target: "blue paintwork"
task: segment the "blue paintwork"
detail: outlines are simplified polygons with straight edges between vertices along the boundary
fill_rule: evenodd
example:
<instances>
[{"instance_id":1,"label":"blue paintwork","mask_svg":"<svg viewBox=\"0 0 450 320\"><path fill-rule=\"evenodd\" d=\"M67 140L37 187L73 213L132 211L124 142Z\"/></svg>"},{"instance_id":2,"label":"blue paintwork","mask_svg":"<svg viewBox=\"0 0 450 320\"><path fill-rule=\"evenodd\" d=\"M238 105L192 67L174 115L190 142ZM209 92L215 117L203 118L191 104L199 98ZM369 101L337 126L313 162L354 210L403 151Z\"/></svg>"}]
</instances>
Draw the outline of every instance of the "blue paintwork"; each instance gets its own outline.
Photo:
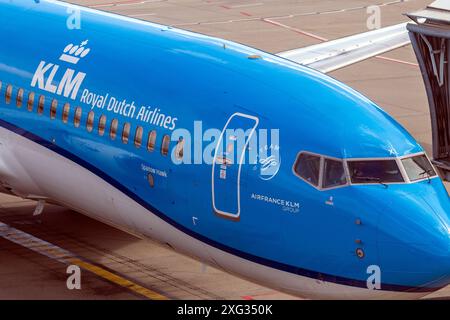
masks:
<instances>
[{"instance_id":1,"label":"blue paintwork","mask_svg":"<svg viewBox=\"0 0 450 320\"><path fill-rule=\"evenodd\" d=\"M382 272L382 288L389 290L433 290L450 282L449 198L439 178L413 184L352 186L320 192L293 175L292 166L299 151L304 150L340 158L392 157L393 147L399 156L424 151L407 131L376 105L352 89L323 74L251 48L206 36L83 10L81 31L66 29L67 9L62 3L23 1L0 2L0 15L2 40L0 50L0 79L3 83L0 101L0 125L24 136L84 166L180 230L215 247L253 261L289 272L343 284L366 287L368 265L380 265ZM241 216L239 222L219 217L213 213L211 202L211 165L176 165L159 153L162 136L172 130L144 124L145 135L154 128L159 133L155 152L148 152L145 147L136 148L131 141L125 146L120 140L121 129L115 142L108 137L110 119L117 118L122 125L128 118L95 108L95 129L100 113L108 116L104 137L84 129L89 106L79 102L81 93L86 87L92 92L112 95L142 105L157 107L177 119L176 127L192 131L194 120L203 120L203 128L222 128L229 117L238 111L260 118L259 128L280 128L281 166L279 173L270 181L262 181L252 166L243 166ZM61 65L53 83L57 85L65 69L69 67L87 74L75 101L30 86L33 75L42 60ZM32 113L26 111L26 98L22 108L4 104L5 86L9 83L14 85L13 98L19 88L45 95L47 99L43 115L36 115L36 102ZM57 59L69 42L79 44L87 38L92 52L74 67ZM253 193L300 202L300 212L296 214L284 212L276 205L250 199ZM149 189L142 164L166 171L168 178L155 177L155 188ZM84 109L80 129L73 126L74 108L78 104ZM59 103L56 120L49 118L50 100L56 97ZM62 106L66 101L72 105L68 124L62 123ZM365 259L358 259L354 251L359 245L365 250ZM191 216L195 214L201 223L193 227ZM263 59L249 60L248 54L259 54ZM144 123L133 121L131 132ZM332 195L334 207L324 203ZM356 218L364 221L361 226L355 224ZM362 245L355 244L356 239L362 239Z\"/></svg>"}]
</instances>

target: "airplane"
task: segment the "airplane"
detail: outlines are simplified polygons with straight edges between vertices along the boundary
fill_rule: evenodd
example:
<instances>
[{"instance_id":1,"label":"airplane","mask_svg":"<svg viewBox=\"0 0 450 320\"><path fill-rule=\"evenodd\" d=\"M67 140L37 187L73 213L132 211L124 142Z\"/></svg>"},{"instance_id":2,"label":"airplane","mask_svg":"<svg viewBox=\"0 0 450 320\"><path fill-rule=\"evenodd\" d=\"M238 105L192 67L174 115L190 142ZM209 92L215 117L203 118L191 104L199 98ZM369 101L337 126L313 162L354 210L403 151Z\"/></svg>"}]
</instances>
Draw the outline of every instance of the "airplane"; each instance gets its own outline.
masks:
<instances>
[{"instance_id":1,"label":"airplane","mask_svg":"<svg viewBox=\"0 0 450 320\"><path fill-rule=\"evenodd\" d=\"M4 192L37 201L36 214L40 214L45 203L54 203L140 236L156 240L176 251L256 283L301 297L324 299L417 299L450 284L450 201L443 183L422 147L403 127L373 102L325 73L409 44L408 32L402 24L274 55L237 43L154 23L53 0L1 0L0 5L1 34L0 55L0 184ZM79 14L82 27L72 29L67 26L68 16Z\"/></svg>"}]
</instances>

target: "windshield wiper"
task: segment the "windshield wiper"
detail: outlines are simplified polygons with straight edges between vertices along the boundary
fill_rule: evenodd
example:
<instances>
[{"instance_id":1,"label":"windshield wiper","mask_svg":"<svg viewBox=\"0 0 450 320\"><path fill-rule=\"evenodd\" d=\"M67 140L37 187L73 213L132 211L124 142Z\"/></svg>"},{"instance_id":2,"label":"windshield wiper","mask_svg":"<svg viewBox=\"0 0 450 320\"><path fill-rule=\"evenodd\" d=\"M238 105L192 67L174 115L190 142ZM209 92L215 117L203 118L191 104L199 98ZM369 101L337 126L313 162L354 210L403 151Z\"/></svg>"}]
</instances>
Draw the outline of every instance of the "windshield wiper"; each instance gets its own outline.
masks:
<instances>
[{"instance_id":1,"label":"windshield wiper","mask_svg":"<svg viewBox=\"0 0 450 320\"><path fill-rule=\"evenodd\" d=\"M425 170L419 174L419 176L426 175L428 180L428 183L431 183L431 173L435 172L431 169L427 169L429 170Z\"/></svg>"},{"instance_id":2,"label":"windshield wiper","mask_svg":"<svg viewBox=\"0 0 450 320\"><path fill-rule=\"evenodd\" d=\"M382 185L386 188L388 188L388 185L386 183L382 182L381 178L373 177L355 177L356 179L361 180L371 181L376 182Z\"/></svg>"}]
</instances>

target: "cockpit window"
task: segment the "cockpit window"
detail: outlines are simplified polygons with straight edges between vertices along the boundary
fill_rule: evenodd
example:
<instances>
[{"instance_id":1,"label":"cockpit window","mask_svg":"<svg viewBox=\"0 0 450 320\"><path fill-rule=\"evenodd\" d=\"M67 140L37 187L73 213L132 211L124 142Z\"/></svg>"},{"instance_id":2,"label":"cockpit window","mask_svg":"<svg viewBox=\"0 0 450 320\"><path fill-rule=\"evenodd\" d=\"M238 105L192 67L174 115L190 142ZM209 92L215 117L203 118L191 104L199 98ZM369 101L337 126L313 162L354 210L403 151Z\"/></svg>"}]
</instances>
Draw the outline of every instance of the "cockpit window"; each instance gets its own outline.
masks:
<instances>
[{"instance_id":1,"label":"cockpit window","mask_svg":"<svg viewBox=\"0 0 450 320\"><path fill-rule=\"evenodd\" d=\"M318 186L319 182L320 163L321 161L319 156L312 155L312 154L303 153L298 156L297 161L295 165L295 172L302 178L309 183L315 186Z\"/></svg>"},{"instance_id":2,"label":"cockpit window","mask_svg":"<svg viewBox=\"0 0 450 320\"><path fill-rule=\"evenodd\" d=\"M325 158L324 163L324 168L322 188L330 188L345 185L347 184L346 174L344 169L343 162L338 160L330 159Z\"/></svg>"},{"instance_id":3,"label":"cockpit window","mask_svg":"<svg viewBox=\"0 0 450 320\"><path fill-rule=\"evenodd\" d=\"M423 154L421 155L415 156L403 159L402 158L402 163L409 178L411 182L435 176L436 176L436 173L427 157Z\"/></svg>"},{"instance_id":4,"label":"cockpit window","mask_svg":"<svg viewBox=\"0 0 450 320\"><path fill-rule=\"evenodd\" d=\"M367 183L389 183L404 182L404 180L396 161L397 160L352 160L348 162L349 171L352 183L356 184Z\"/></svg>"}]
</instances>

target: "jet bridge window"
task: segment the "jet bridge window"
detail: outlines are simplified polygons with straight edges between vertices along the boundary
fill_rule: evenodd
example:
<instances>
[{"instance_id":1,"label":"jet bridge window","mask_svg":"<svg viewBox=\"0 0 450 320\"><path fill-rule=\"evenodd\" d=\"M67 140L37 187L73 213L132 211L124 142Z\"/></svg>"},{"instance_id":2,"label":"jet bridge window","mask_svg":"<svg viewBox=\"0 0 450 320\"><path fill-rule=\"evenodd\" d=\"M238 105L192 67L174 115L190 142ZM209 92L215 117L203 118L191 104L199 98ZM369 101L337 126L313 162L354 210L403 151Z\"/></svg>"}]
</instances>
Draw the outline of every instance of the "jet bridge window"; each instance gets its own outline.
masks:
<instances>
[{"instance_id":1,"label":"jet bridge window","mask_svg":"<svg viewBox=\"0 0 450 320\"><path fill-rule=\"evenodd\" d=\"M319 176L320 172L321 160L320 156L315 155L307 153L301 153L298 157L295 166L295 171L297 175L310 184L317 187L319 184Z\"/></svg>"},{"instance_id":2,"label":"jet bridge window","mask_svg":"<svg viewBox=\"0 0 450 320\"><path fill-rule=\"evenodd\" d=\"M325 188L332 188L348 184L347 183L346 173L344 169L343 162L339 160L330 159L324 158L323 178L322 187Z\"/></svg>"},{"instance_id":3,"label":"jet bridge window","mask_svg":"<svg viewBox=\"0 0 450 320\"><path fill-rule=\"evenodd\" d=\"M384 183L400 183L404 182L404 180L396 161L397 160L351 160L347 161L351 179L352 183L357 184Z\"/></svg>"},{"instance_id":4,"label":"jet bridge window","mask_svg":"<svg viewBox=\"0 0 450 320\"><path fill-rule=\"evenodd\" d=\"M422 154L422 155L415 156L403 159L402 158L402 163L409 178L411 182L419 180L436 176L436 173L426 155Z\"/></svg>"},{"instance_id":5,"label":"jet bridge window","mask_svg":"<svg viewBox=\"0 0 450 320\"><path fill-rule=\"evenodd\" d=\"M6 89L5 96L5 100L6 104L10 104L11 100L12 92L13 88L12 85L8 85Z\"/></svg>"},{"instance_id":6,"label":"jet bridge window","mask_svg":"<svg viewBox=\"0 0 450 320\"><path fill-rule=\"evenodd\" d=\"M24 90L21 88L20 88L17 93L16 102L16 104L18 108L22 107L23 101Z\"/></svg>"}]
</instances>

